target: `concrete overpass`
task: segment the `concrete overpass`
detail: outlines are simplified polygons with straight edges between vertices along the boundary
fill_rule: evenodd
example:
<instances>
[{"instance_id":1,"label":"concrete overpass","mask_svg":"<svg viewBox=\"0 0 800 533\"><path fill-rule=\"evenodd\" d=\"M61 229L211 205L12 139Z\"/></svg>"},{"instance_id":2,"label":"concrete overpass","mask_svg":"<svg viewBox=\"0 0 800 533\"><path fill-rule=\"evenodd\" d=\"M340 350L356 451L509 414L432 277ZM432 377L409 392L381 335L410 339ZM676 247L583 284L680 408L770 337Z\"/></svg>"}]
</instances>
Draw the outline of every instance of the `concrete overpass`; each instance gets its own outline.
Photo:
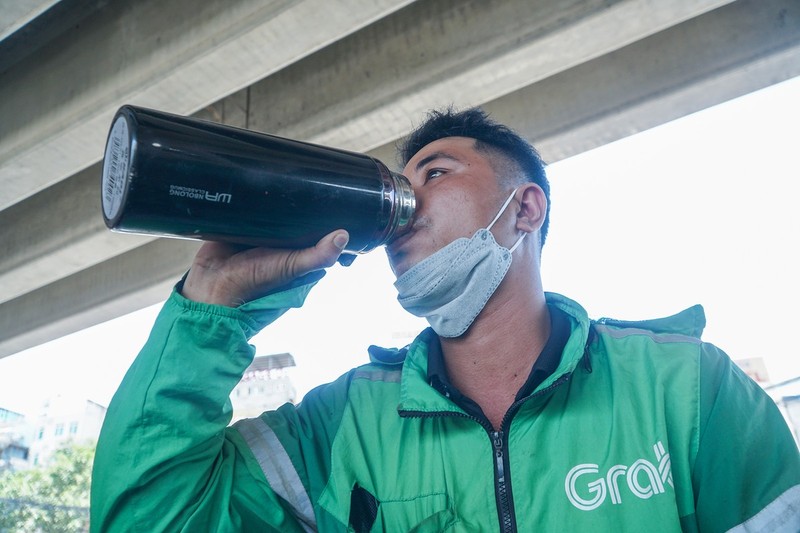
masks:
<instances>
[{"instance_id":1,"label":"concrete overpass","mask_svg":"<svg viewBox=\"0 0 800 533\"><path fill-rule=\"evenodd\" d=\"M157 302L188 266L198 243L108 233L103 223L99 201L100 162L111 117L121 104L131 103L343 148L369 152L388 163L394 163L393 147L431 107L480 105L524 134L553 162L770 85L800 75L800 3L796 0L393 0L142 0L135 3L109 0L0 0L0 358Z\"/></svg>"}]
</instances>

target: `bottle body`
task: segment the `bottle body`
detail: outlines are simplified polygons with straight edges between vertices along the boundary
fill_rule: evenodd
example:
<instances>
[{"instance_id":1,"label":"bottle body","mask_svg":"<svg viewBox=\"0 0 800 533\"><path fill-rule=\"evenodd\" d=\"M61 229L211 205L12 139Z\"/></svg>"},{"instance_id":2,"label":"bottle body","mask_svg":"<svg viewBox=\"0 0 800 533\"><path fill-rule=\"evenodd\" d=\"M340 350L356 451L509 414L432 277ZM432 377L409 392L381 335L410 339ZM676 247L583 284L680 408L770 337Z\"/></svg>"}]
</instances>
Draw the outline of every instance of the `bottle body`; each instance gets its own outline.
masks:
<instances>
[{"instance_id":1,"label":"bottle body","mask_svg":"<svg viewBox=\"0 0 800 533\"><path fill-rule=\"evenodd\" d=\"M102 180L103 215L107 226L116 231L284 248L300 248L314 245L321 237L336 229L346 229L351 235L345 252L364 253L390 241L408 227L415 206L413 192L406 178L390 171L383 163L367 155L326 147L142 108L123 105L113 121L106 146Z\"/></svg>"}]
</instances>

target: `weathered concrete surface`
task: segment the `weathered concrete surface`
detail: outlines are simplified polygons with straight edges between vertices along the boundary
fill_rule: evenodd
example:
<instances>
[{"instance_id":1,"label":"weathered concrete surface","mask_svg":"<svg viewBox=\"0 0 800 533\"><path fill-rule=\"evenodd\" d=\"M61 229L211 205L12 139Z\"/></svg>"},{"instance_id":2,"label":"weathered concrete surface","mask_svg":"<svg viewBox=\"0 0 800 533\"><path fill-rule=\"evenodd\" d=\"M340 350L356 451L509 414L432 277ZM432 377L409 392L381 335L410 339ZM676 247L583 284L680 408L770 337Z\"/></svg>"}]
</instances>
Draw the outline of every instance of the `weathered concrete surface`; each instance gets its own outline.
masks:
<instances>
[{"instance_id":1,"label":"weathered concrete surface","mask_svg":"<svg viewBox=\"0 0 800 533\"><path fill-rule=\"evenodd\" d=\"M5 191L6 207L0 214L0 357L156 302L188 266L197 243L113 234L104 228L99 206L99 155L112 113L118 105L147 96L147 105L200 116L240 126L372 153L392 166L394 142L406 134L427 108L453 102L459 106L479 104L523 133L538 146L547 161L555 161L800 74L800 6L792 0L742 0L738 2L550 0L467 1L434 0L402 6L392 4L354 28L332 15L330 24L338 35L313 45L306 36L283 36L305 43L281 63L267 57L262 76L207 87L209 72L195 65L170 63L180 81L164 70L163 54L187 45L177 36L166 35L165 51L150 43L150 59L139 64L130 57L120 64L146 74L134 93L120 93L110 69L93 79L102 87L89 87L60 107L49 93L62 86L54 80L37 89L46 100L31 126L2 104L0 128L0 184L22 183L23 192ZM197 14L191 27L172 20L204 46L196 61L238 62L219 50L230 42L212 36L227 35L242 47L241 25L228 33ZM115 22L107 7L85 20L107 39L94 18L119 26L131 18ZM70 123L68 115L79 117L99 90L98 112ZM163 19L174 15L179 0L164 3ZM143 1L150 22L159 25L154 5ZM38 182L14 177L17 171L37 174ZM221 17L242 25L243 11ZM267 16L252 19L253 27L264 27ZM11 70L36 70L24 61ZM273 1L271 17L284 14ZM78 148L64 138L81 136ZM132 46L139 46L132 33L124 36ZM60 161L62 149L76 152ZM135 79L131 72L123 72L121 80ZM68 45L89 48L81 39ZM51 118L59 127L42 126ZM192 76L203 78L190 88ZM116 16L135 16L122 9ZM156 35L152 27L141 32Z\"/></svg>"}]
</instances>

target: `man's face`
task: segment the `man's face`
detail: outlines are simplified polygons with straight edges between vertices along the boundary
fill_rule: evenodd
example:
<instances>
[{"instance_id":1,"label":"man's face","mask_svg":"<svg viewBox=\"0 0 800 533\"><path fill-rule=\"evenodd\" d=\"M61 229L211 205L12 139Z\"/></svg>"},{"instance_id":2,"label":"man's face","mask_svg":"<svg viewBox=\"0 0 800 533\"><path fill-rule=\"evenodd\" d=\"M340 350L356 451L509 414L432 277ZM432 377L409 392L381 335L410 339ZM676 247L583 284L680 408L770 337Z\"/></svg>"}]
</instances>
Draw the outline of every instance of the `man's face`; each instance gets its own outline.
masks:
<instances>
[{"instance_id":1,"label":"man's face","mask_svg":"<svg viewBox=\"0 0 800 533\"><path fill-rule=\"evenodd\" d=\"M486 156L475 149L475 139L463 137L447 137L428 144L413 156L402 172L410 181L416 197L417 206L410 231L394 241L386 248L392 270L398 277L423 259L461 237L471 237L479 229L487 226L493 219L509 191L501 191L494 170Z\"/></svg>"}]
</instances>

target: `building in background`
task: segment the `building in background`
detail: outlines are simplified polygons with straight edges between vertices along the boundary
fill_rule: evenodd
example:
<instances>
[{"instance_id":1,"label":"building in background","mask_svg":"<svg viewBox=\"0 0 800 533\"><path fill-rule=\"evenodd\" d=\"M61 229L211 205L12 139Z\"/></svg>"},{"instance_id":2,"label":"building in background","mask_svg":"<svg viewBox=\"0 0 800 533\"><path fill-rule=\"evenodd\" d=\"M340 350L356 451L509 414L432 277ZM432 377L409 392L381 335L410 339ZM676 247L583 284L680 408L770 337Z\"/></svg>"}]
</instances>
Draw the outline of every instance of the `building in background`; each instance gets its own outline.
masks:
<instances>
[{"instance_id":1,"label":"building in background","mask_svg":"<svg viewBox=\"0 0 800 533\"><path fill-rule=\"evenodd\" d=\"M34 428L28 459L32 467L45 464L55 451L70 442L81 444L89 444L96 441L99 435L107 408L90 400L59 395L45 401L37 418L31 421Z\"/></svg>"},{"instance_id":2,"label":"building in background","mask_svg":"<svg viewBox=\"0 0 800 533\"><path fill-rule=\"evenodd\" d=\"M791 431L796 442L800 448L800 376L777 383L772 383L767 370L766 363L762 357L752 357L754 358L738 359L734 361L739 368L765 390L777 405Z\"/></svg>"},{"instance_id":3,"label":"building in background","mask_svg":"<svg viewBox=\"0 0 800 533\"><path fill-rule=\"evenodd\" d=\"M753 357L751 358L738 359L734 361L741 370L757 383L764 388L770 385L771 381L767 369L765 360L761 357Z\"/></svg>"},{"instance_id":4,"label":"building in background","mask_svg":"<svg viewBox=\"0 0 800 533\"><path fill-rule=\"evenodd\" d=\"M20 413L6 409L0 407L0 428L11 426L21 422L24 420L24 415Z\"/></svg>"},{"instance_id":5,"label":"building in background","mask_svg":"<svg viewBox=\"0 0 800 533\"><path fill-rule=\"evenodd\" d=\"M764 387L766 392L771 396L781 411L788 424L799 447L800 447L800 377L796 377L791 379Z\"/></svg>"},{"instance_id":6,"label":"building in background","mask_svg":"<svg viewBox=\"0 0 800 533\"><path fill-rule=\"evenodd\" d=\"M287 352L279 354L255 357L252 363L246 370L242 378L230 395L233 408L233 415L231 423L241 419L256 417L268 410L274 409L286 403L296 403L296 392L289 375L289 369L296 366L293 356Z\"/></svg>"},{"instance_id":7,"label":"building in background","mask_svg":"<svg viewBox=\"0 0 800 533\"><path fill-rule=\"evenodd\" d=\"M46 465L55 451L70 443L91 444L97 440L108 408L85 398L57 395L44 402L38 416L31 418L7 409L0 408L0 469L21 469ZM289 369L296 366L293 356L287 353L256 357L231 394L233 409L233 421L258 416L265 411L277 408L285 403L296 403L296 390L289 377Z\"/></svg>"},{"instance_id":8,"label":"building in background","mask_svg":"<svg viewBox=\"0 0 800 533\"><path fill-rule=\"evenodd\" d=\"M29 452L29 446L31 431L27 423L23 414L0 407L0 472L7 470L19 470L27 467L27 463Z\"/></svg>"}]
</instances>

